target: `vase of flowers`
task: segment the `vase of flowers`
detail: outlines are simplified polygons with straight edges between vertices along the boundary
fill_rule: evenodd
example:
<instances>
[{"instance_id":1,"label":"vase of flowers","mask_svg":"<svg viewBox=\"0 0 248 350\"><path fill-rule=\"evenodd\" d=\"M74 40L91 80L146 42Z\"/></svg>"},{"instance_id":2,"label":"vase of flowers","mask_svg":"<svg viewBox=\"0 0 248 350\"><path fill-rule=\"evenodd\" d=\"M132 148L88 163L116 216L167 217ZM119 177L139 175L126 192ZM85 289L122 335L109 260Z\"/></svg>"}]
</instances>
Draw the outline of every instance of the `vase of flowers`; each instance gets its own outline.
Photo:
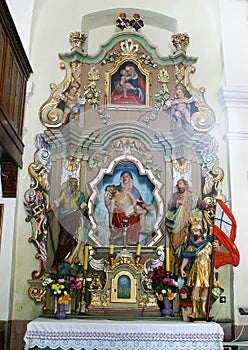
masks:
<instances>
[{"instance_id":1,"label":"vase of flowers","mask_svg":"<svg viewBox=\"0 0 248 350\"><path fill-rule=\"evenodd\" d=\"M83 32L75 31L76 32L71 32L69 38L70 43L72 47L72 48L77 47L83 48L82 47L88 36L87 33Z\"/></svg>"},{"instance_id":2,"label":"vase of flowers","mask_svg":"<svg viewBox=\"0 0 248 350\"><path fill-rule=\"evenodd\" d=\"M55 318L60 319L65 319L66 317L65 304L63 303L59 303L58 301L57 306L57 311L55 313Z\"/></svg>"},{"instance_id":3,"label":"vase of flowers","mask_svg":"<svg viewBox=\"0 0 248 350\"><path fill-rule=\"evenodd\" d=\"M171 41L173 45L176 49L176 52L181 51L185 52L186 54L187 46L188 48L190 38L188 34L186 33L176 33L171 36Z\"/></svg>"},{"instance_id":4,"label":"vase of flowers","mask_svg":"<svg viewBox=\"0 0 248 350\"><path fill-rule=\"evenodd\" d=\"M178 289L178 284L176 280L176 276L170 272L166 271L161 265L160 267L154 268L153 273L151 277L152 281L152 285L156 295L159 303L162 304L161 311L162 315L165 316L171 316L173 312L171 308L171 303L174 299L177 293Z\"/></svg>"},{"instance_id":5,"label":"vase of flowers","mask_svg":"<svg viewBox=\"0 0 248 350\"><path fill-rule=\"evenodd\" d=\"M171 302L168 298L164 298L163 301L163 307L161 307L161 314L165 317L170 317L173 313L172 307L171 306Z\"/></svg>"},{"instance_id":6,"label":"vase of flowers","mask_svg":"<svg viewBox=\"0 0 248 350\"><path fill-rule=\"evenodd\" d=\"M66 316L65 306L70 302L71 298L75 296L77 291L78 290L82 288L82 283L80 279L67 275L56 274L47 279L43 282L43 285L47 287L51 290L52 295L54 295L56 299L57 303L57 309L55 313L55 317L61 319L65 318Z\"/></svg>"}]
</instances>

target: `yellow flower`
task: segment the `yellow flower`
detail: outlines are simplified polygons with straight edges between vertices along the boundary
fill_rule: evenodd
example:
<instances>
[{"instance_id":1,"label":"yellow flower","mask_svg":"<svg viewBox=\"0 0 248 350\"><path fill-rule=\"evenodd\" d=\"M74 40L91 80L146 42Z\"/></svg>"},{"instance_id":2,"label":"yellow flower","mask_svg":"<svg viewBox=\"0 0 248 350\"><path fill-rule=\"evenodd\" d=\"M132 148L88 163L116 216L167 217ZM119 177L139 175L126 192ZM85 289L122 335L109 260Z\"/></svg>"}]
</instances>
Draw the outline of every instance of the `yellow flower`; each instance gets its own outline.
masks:
<instances>
[{"instance_id":1,"label":"yellow flower","mask_svg":"<svg viewBox=\"0 0 248 350\"><path fill-rule=\"evenodd\" d=\"M157 298L159 301L163 301L163 298L162 294L159 294L157 297Z\"/></svg>"},{"instance_id":2,"label":"yellow flower","mask_svg":"<svg viewBox=\"0 0 248 350\"><path fill-rule=\"evenodd\" d=\"M71 300L70 296L69 294L65 294L65 295L58 298L58 304L68 304L69 300Z\"/></svg>"},{"instance_id":3,"label":"yellow flower","mask_svg":"<svg viewBox=\"0 0 248 350\"><path fill-rule=\"evenodd\" d=\"M60 289L60 285L58 284L52 284L51 289L57 291Z\"/></svg>"},{"instance_id":4,"label":"yellow flower","mask_svg":"<svg viewBox=\"0 0 248 350\"><path fill-rule=\"evenodd\" d=\"M174 293L168 292L167 291L167 296L168 300L173 300L174 298Z\"/></svg>"}]
</instances>

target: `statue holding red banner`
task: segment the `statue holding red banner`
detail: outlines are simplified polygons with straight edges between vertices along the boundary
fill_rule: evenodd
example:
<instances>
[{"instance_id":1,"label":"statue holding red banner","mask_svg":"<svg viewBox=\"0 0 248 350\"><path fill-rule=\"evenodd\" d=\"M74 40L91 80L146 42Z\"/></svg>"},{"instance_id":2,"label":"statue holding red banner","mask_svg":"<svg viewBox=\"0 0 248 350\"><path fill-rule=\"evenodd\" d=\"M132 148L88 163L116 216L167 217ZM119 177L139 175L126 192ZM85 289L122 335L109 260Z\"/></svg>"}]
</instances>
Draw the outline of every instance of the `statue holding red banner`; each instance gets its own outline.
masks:
<instances>
[{"instance_id":1,"label":"statue holding red banner","mask_svg":"<svg viewBox=\"0 0 248 350\"><path fill-rule=\"evenodd\" d=\"M201 218L196 218L192 221L190 230L193 235L193 240L188 239L188 244L185 250L181 255L181 263L180 272L182 277L186 279L186 285L193 288L191 297L192 301L192 313L188 316L192 321L199 318L209 320L213 317L209 315L212 291L215 284L219 286L214 279L214 268L218 268L227 264L238 265L240 259L239 252L234 242L236 235L236 222L234 217L229 208L220 200L216 198L215 219L213 230L213 235L205 237L202 228ZM227 252L221 252L219 242L227 249ZM188 274L185 272L186 268L188 268Z\"/></svg>"}]
</instances>

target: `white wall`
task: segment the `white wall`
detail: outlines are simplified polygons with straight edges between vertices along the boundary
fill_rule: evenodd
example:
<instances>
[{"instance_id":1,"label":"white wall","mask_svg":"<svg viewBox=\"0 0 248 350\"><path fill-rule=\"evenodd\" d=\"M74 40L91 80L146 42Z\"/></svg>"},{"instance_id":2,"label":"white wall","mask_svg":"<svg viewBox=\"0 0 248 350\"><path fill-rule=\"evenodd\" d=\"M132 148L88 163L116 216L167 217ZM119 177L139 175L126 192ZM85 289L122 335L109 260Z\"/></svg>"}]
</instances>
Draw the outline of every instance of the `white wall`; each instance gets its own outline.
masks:
<instances>
[{"instance_id":1,"label":"white wall","mask_svg":"<svg viewBox=\"0 0 248 350\"><path fill-rule=\"evenodd\" d=\"M238 308L247 306L247 293L248 291L246 281L248 277L247 268L248 263L247 232L247 208L246 199L248 195L248 154L246 151L248 147L248 70L247 62L248 56L248 48L246 44L248 31L248 2L245 0L220 0L220 17L222 37L223 70L225 83L221 90L221 95L223 98L223 107L225 111L227 126L227 136L226 141L228 145L229 155L229 164L227 176L229 180L230 188L231 208L237 221L237 237L236 242L240 251L241 259L239 267L233 269L233 280L234 318L236 324L248 323L248 320L239 315Z\"/></svg>"},{"instance_id":2,"label":"white wall","mask_svg":"<svg viewBox=\"0 0 248 350\"><path fill-rule=\"evenodd\" d=\"M6 2L10 11L15 24L16 28L21 39L22 43L27 55L29 54L29 49L30 39L31 29L33 14L33 8L34 0L26 0L22 1L10 0L6 0Z\"/></svg>"},{"instance_id":3,"label":"white wall","mask_svg":"<svg viewBox=\"0 0 248 350\"><path fill-rule=\"evenodd\" d=\"M9 320L10 316L11 293L14 288L14 281L13 268L14 266L13 255L15 245L14 230L14 226L15 222L14 217L15 217L16 199L11 198L2 198L2 186L0 180L0 203L4 205L3 225L2 230L2 240L0 250L0 273L3 279L3 282L1 286L0 311L0 320Z\"/></svg>"}]
</instances>

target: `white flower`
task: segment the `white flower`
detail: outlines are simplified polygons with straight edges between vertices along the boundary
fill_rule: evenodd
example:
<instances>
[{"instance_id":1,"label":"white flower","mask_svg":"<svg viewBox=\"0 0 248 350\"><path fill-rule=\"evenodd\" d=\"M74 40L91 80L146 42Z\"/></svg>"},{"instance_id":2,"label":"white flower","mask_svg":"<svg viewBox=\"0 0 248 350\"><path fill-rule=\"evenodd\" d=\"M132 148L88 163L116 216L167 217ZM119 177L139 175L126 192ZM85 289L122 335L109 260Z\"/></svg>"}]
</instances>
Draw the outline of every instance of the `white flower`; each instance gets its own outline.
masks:
<instances>
[{"instance_id":1,"label":"white flower","mask_svg":"<svg viewBox=\"0 0 248 350\"><path fill-rule=\"evenodd\" d=\"M53 282L54 281L50 278L46 279L45 279L42 284L43 286L47 286Z\"/></svg>"},{"instance_id":2,"label":"white flower","mask_svg":"<svg viewBox=\"0 0 248 350\"><path fill-rule=\"evenodd\" d=\"M166 294L166 290L164 288L161 292L162 294Z\"/></svg>"}]
</instances>

